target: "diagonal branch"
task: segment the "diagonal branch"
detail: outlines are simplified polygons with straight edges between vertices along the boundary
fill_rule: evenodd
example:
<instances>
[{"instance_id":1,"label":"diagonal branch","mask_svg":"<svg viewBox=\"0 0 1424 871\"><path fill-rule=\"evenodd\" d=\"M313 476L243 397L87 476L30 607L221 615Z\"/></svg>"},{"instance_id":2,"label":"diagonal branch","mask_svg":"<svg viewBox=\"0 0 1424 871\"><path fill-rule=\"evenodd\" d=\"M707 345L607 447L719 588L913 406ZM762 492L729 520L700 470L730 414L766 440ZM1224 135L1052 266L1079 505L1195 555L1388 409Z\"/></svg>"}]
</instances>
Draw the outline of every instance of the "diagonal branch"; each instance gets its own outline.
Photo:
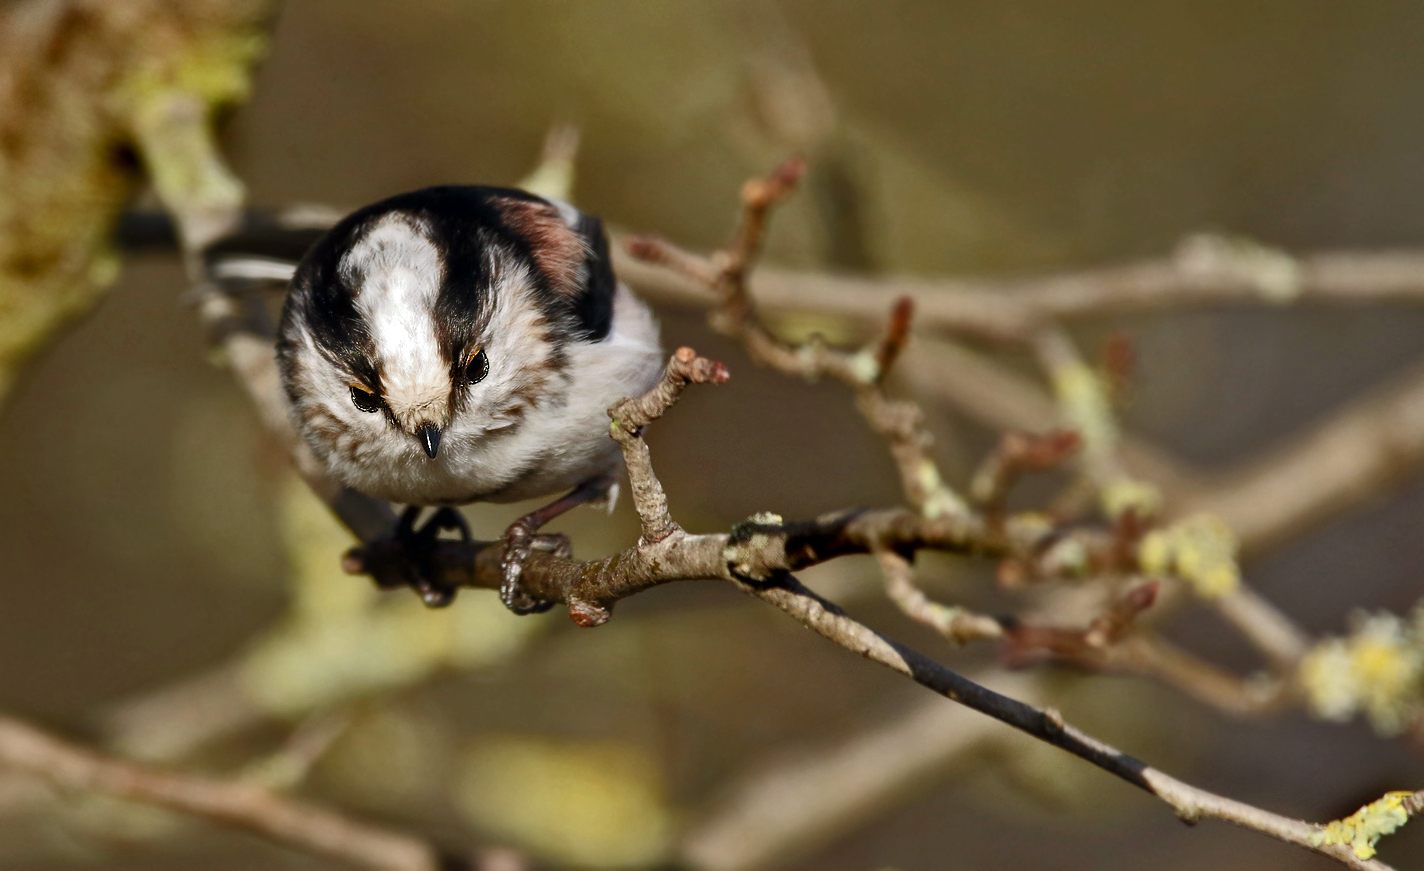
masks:
<instances>
[{"instance_id":1,"label":"diagonal branch","mask_svg":"<svg viewBox=\"0 0 1424 871\"><path fill-rule=\"evenodd\" d=\"M677 529L659 541L645 541L609 559L582 564L556 555L536 555L526 569L526 582L539 597L570 603L594 603L607 612L618 599L663 582L681 579L715 579L732 583L746 593L771 604L830 641L901 674L935 692L1061 748L1158 797L1188 821L1216 817L1326 855L1360 871L1383 871L1388 866L1356 858L1347 847L1315 844L1320 828L1192 787L1068 725L1057 712L1040 709L987 689L904 645L885 638L802 586L790 571L847 552L908 550L934 541L941 546L995 544L1006 552L1014 548L1014 539L986 528L980 521L957 514L929 520L919 513L890 511L836 514L804 524L788 525L773 515L758 515L725 535L693 535ZM648 453L632 444L643 436L621 428L630 438L622 442L630 477L655 478ZM476 552L477 579L494 587L502 576L491 546ZM635 407L654 409L667 406L665 382L654 388L652 396ZM375 557L368 545L350 556L357 562ZM458 559L461 543L449 542L449 557ZM660 522L660 517L644 518L644 524ZM648 502L660 513L664 506Z\"/></svg>"},{"instance_id":2,"label":"diagonal branch","mask_svg":"<svg viewBox=\"0 0 1424 871\"><path fill-rule=\"evenodd\" d=\"M250 832L288 847L372 871L441 871L445 869L517 869L521 865L509 854L496 850L484 855L450 856L420 838L366 823L255 784L180 773L117 759L62 740L12 718L0 714L0 765L40 778L66 790L94 792L146 804Z\"/></svg>"}]
</instances>

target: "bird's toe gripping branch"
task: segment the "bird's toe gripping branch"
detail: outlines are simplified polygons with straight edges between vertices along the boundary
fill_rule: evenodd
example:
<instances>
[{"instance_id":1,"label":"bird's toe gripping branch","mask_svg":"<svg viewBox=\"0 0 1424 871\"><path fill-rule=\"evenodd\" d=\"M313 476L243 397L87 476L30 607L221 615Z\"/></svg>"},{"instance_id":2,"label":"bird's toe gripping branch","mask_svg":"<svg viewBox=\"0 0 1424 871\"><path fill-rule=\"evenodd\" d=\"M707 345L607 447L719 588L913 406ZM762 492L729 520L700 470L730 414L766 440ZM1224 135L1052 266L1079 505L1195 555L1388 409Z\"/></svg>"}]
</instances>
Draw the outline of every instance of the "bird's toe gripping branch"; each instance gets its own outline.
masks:
<instances>
[{"instance_id":1,"label":"bird's toe gripping branch","mask_svg":"<svg viewBox=\"0 0 1424 871\"><path fill-rule=\"evenodd\" d=\"M458 586L498 588L504 603L517 613L543 612L559 600L565 602L574 621L583 626L596 626L609 619L612 602L634 590L659 582L654 571L644 582L604 584L604 573L574 562L565 537L535 534L544 523L576 505L604 497L615 480L612 476L587 482L568 495L512 524L501 542L440 539L433 520L418 532L413 529L414 516L408 516L395 533L352 549L342 562L348 573L371 575L383 587L412 586L429 605L444 605ZM632 499L643 529L638 545L612 559L625 567L657 560L651 550L684 533L671 517L663 489L654 472L646 443L642 440L643 427L665 414L677 401L688 383L723 384L730 376L722 363L700 356L685 346L672 355L662 379L643 395L625 399L610 409L610 434L622 446Z\"/></svg>"},{"instance_id":2,"label":"bird's toe gripping branch","mask_svg":"<svg viewBox=\"0 0 1424 871\"><path fill-rule=\"evenodd\" d=\"M452 602L461 583L440 567L438 559L441 531L454 531L459 537L459 541L466 544L471 542L470 531L462 515L456 510L447 506L439 509L418 529L415 524L423 510L422 506L409 506L402 513L394 529L384 538L348 552L342 563L348 572L369 574L383 590L410 586L427 606L434 608L444 607Z\"/></svg>"}]
</instances>

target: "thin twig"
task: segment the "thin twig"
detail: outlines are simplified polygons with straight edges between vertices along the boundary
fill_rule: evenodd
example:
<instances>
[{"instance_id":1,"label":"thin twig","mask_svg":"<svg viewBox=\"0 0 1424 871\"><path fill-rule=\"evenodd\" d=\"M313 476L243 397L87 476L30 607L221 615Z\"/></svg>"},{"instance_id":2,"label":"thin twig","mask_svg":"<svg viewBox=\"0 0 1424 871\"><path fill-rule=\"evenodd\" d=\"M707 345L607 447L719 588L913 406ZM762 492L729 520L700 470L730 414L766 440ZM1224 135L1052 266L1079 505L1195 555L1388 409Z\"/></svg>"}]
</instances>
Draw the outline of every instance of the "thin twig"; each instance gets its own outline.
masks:
<instances>
[{"instance_id":1,"label":"thin twig","mask_svg":"<svg viewBox=\"0 0 1424 871\"><path fill-rule=\"evenodd\" d=\"M1424 251L1395 251L1327 251L1294 257L1294 280L1277 296L1263 290L1260 273L1252 274L1251 266L1231 263L1229 254L1216 265L1193 264L1191 254L1078 272L1005 280L848 276L839 274L761 268L749 289L767 312L812 312L870 323L878 321L888 301L908 295L921 301L920 327L982 338L1022 341L1044 322L1166 311L1176 308L1230 305L1299 305L1424 304ZM615 260L619 275L652 300L682 306L710 305L698 282L627 257Z\"/></svg>"},{"instance_id":2,"label":"thin twig","mask_svg":"<svg viewBox=\"0 0 1424 871\"><path fill-rule=\"evenodd\" d=\"M688 865L703 871L753 871L781 864L861 824L917 788L925 788L945 775L946 769L1006 735L994 721L965 708L928 697L909 710L876 722L857 735L753 769L733 786L728 795L686 831L680 852ZM996 691L1030 701L1043 692L1037 677L1001 673L987 676Z\"/></svg>"},{"instance_id":3,"label":"thin twig","mask_svg":"<svg viewBox=\"0 0 1424 871\"><path fill-rule=\"evenodd\" d=\"M1005 630L999 620L985 615L977 614L960 607L946 606L933 601L914 583L913 566L905 556L893 551L883 551L877 554L889 598L910 618L930 628L958 644L965 644L973 641L1002 638Z\"/></svg>"},{"instance_id":4,"label":"thin twig","mask_svg":"<svg viewBox=\"0 0 1424 871\"><path fill-rule=\"evenodd\" d=\"M12 718L0 714L0 764L47 781L64 789L99 793L146 804L254 833L274 842L356 867L389 871L437 871L450 867L451 858L419 838L363 822L248 782L228 781L175 772L113 758L59 739ZM471 868L483 867L479 857L470 857L459 865ZM506 857L500 852L501 867L508 867Z\"/></svg>"}]
</instances>

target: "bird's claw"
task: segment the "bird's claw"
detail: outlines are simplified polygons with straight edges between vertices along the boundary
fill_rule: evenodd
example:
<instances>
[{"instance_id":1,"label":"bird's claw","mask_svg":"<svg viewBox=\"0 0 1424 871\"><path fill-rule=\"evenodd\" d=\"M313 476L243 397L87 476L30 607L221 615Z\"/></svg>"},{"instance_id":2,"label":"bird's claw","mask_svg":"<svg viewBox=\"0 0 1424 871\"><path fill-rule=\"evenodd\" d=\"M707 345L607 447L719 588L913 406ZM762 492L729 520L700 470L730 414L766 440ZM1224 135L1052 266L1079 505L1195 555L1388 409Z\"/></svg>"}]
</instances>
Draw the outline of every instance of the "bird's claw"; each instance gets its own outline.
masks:
<instances>
[{"instance_id":1,"label":"bird's claw","mask_svg":"<svg viewBox=\"0 0 1424 871\"><path fill-rule=\"evenodd\" d=\"M447 506L439 508L424 525L417 530L414 524L420 512L418 507L408 508L402 515L395 534L407 558L407 563L404 580L420 597L425 605L432 608L446 607L454 600L458 587L441 581L433 559L435 545L442 530L456 531L464 541L470 541L470 533L463 517L456 509Z\"/></svg>"},{"instance_id":2,"label":"bird's claw","mask_svg":"<svg viewBox=\"0 0 1424 871\"><path fill-rule=\"evenodd\" d=\"M506 532L505 550L501 565L502 579L499 593L501 601L512 612L523 615L545 612L554 606L555 602L537 598L524 589L521 580L524 565L534 549L559 554L567 554L570 550L568 540L564 535L535 535L517 524Z\"/></svg>"}]
</instances>

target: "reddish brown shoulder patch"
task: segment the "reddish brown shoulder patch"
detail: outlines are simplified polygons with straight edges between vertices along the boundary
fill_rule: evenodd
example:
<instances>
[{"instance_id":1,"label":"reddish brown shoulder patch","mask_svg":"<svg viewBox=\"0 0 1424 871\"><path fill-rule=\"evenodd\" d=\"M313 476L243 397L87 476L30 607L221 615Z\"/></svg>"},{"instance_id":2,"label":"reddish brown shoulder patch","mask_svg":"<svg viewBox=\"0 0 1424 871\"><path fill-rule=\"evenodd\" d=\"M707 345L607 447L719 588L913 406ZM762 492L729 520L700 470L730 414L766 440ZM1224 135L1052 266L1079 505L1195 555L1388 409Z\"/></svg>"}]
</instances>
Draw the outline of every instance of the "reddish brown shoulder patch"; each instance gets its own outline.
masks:
<instances>
[{"instance_id":1,"label":"reddish brown shoulder patch","mask_svg":"<svg viewBox=\"0 0 1424 871\"><path fill-rule=\"evenodd\" d=\"M495 200L509 226L529 243L536 265L549 280L556 292L572 296L580 291L581 272L589 253L584 239L565 223L557 208L547 203L502 197Z\"/></svg>"}]
</instances>

